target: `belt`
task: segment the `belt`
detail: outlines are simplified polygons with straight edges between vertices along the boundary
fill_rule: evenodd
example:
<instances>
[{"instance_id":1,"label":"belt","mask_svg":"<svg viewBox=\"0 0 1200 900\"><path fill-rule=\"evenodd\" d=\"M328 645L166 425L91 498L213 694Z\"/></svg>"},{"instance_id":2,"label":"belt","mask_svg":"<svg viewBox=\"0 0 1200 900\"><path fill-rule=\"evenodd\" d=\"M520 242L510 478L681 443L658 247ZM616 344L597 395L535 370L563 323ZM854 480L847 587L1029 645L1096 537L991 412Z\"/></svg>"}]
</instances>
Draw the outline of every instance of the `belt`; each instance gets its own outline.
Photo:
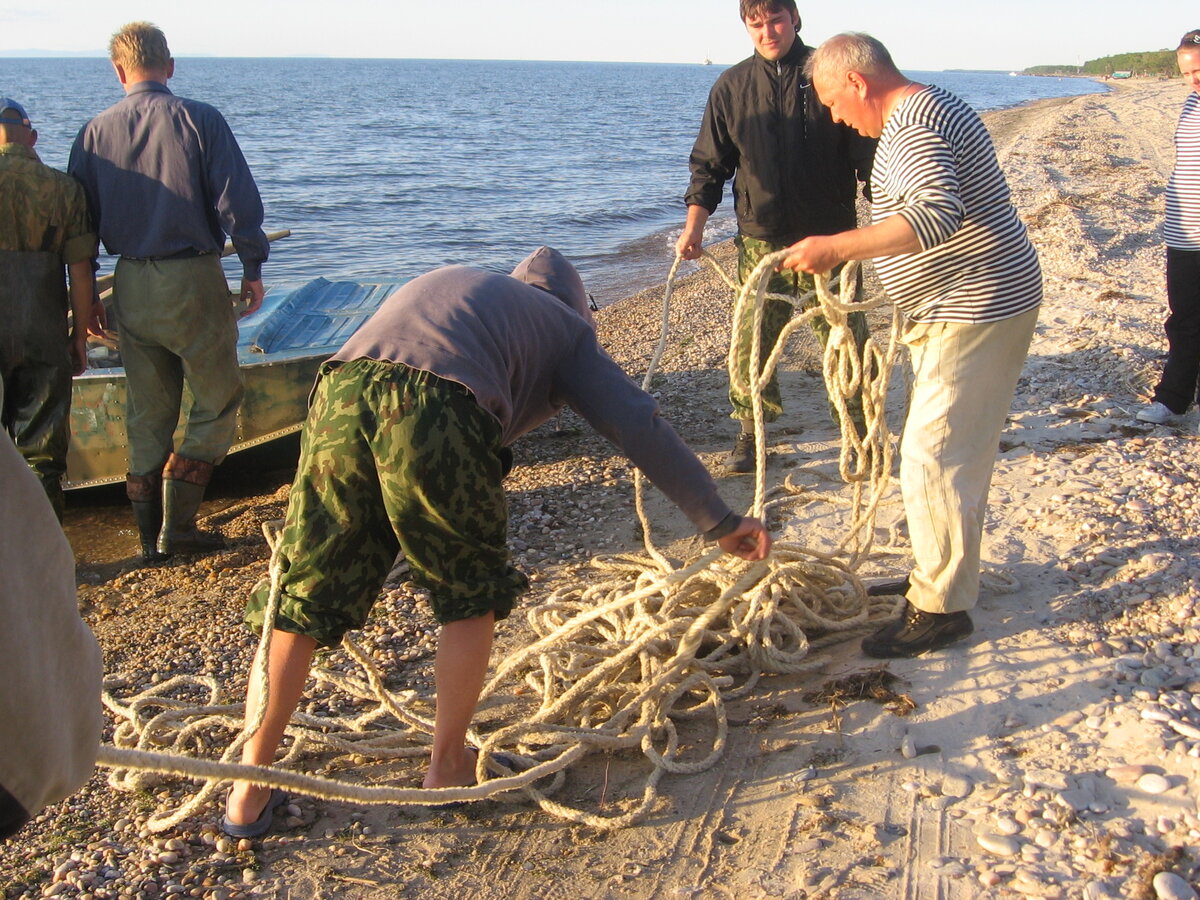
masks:
<instances>
[{"instance_id":1,"label":"belt","mask_svg":"<svg viewBox=\"0 0 1200 900\"><path fill-rule=\"evenodd\" d=\"M130 261L168 261L197 258L202 256L215 255L217 251L213 250L203 251L197 250L193 248L186 248L172 254L160 256L136 257L122 254L121 258Z\"/></svg>"}]
</instances>

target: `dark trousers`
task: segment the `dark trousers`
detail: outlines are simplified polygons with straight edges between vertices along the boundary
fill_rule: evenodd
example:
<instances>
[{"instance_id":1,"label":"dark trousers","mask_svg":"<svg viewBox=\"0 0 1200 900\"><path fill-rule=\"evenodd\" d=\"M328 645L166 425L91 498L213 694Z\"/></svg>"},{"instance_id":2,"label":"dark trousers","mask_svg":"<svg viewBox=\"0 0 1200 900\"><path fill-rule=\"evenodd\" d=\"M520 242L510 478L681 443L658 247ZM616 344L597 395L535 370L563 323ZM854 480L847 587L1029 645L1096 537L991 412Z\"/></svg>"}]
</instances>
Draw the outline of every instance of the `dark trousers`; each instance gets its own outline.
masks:
<instances>
[{"instance_id":1,"label":"dark trousers","mask_svg":"<svg viewBox=\"0 0 1200 900\"><path fill-rule=\"evenodd\" d=\"M1200 281L1200 251L1190 251L1167 248L1167 289L1170 314L1165 323L1165 329L1168 342L1168 358L1160 381L1155 390L1154 400L1162 403L1177 414L1185 413L1192 402L1200 398Z\"/></svg>"}]
</instances>

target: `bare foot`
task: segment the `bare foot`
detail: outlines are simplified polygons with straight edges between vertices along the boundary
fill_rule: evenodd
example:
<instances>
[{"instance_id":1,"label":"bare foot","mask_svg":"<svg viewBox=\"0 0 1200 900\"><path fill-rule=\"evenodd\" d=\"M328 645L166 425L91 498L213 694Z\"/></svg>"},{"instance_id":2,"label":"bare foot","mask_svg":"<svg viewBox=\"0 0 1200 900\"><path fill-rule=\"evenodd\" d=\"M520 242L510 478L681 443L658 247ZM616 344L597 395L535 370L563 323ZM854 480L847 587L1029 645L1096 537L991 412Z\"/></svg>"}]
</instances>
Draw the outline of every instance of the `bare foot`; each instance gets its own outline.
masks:
<instances>
[{"instance_id":1,"label":"bare foot","mask_svg":"<svg viewBox=\"0 0 1200 900\"><path fill-rule=\"evenodd\" d=\"M258 820L270 799L272 792L270 787L255 785L246 782L236 781L230 791L226 806L226 815L232 823L239 825L249 824Z\"/></svg>"},{"instance_id":2,"label":"bare foot","mask_svg":"<svg viewBox=\"0 0 1200 900\"><path fill-rule=\"evenodd\" d=\"M434 788L464 786L471 786L477 784L475 774L478 751L473 747L463 747L458 753L431 759L429 769L421 785L426 788Z\"/></svg>"}]
</instances>

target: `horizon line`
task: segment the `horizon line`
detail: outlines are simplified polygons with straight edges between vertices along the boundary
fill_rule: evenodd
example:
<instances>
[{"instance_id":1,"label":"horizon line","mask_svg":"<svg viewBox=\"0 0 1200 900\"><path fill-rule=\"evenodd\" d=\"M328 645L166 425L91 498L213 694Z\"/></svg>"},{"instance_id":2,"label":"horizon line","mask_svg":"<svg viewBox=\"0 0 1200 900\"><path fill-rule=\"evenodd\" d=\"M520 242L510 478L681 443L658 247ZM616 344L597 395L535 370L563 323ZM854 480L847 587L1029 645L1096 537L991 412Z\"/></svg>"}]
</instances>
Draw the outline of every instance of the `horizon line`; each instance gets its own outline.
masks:
<instances>
[{"instance_id":1,"label":"horizon line","mask_svg":"<svg viewBox=\"0 0 1200 900\"><path fill-rule=\"evenodd\" d=\"M354 61L393 61L458 62L577 63L627 65L727 66L737 64L712 60L699 60L695 62L673 62L654 60L631 60L546 58L542 59L474 57L406 57L343 56L308 54L256 55L197 53L172 57L177 60L198 59L256 59ZM30 48L17 50L0 50L0 59L98 59L109 60L108 52L102 50L74 51L43 50ZM999 73L1024 70L1007 68L971 69L960 67L930 69L914 66L909 71Z\"/></svg>"}]
</instances>

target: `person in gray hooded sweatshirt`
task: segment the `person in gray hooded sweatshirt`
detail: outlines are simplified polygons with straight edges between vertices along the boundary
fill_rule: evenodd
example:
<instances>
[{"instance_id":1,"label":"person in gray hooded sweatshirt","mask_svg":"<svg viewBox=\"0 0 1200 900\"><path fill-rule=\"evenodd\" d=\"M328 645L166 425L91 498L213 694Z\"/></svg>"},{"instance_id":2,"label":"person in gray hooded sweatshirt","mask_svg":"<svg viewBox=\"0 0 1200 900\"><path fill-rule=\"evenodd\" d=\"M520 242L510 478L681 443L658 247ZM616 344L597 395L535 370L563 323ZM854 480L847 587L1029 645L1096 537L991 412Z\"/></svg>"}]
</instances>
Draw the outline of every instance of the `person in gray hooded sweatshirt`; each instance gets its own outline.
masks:
<instances>
[{"instance_id":1,"label":"person in gray hooded sweatshirt","mask_svg":"<svg viewBox=\"0 0 1200 900\"><path fill-rule=\"evenodd\" d=\"M242 749L244 764L269 765L298 702L317 646L336 646L346 631L362 626L400 549L405 553L412 579L430 590L433 612L441 626L435 663L436 703L435 728L425 788L474 784L477 755L464 742L486 674L495 621L505 618L528 583L510 562L507 546L507 504L501 482L511 463L510 444L569 405L638 466L704 534L728 552L752 561L766 557L772 540L760 520L736 515L725 505L704 466L658 413L657 403L619 368L598 344L582 282L571 264L555 250L542 246L507 275L461 266L442 267L404 284L322 369L314 391L278 551L281 571L279 612L270 623L264 621L270 586L260 583L247 606L246 622L255 630L272 627L268 700L263 725ZM223 829L236 837L254 837L267 831L284 793L238 780L229 793ZM245 703L249 717L259 704L255 678Z\"/></svg>"}]
</instances>

